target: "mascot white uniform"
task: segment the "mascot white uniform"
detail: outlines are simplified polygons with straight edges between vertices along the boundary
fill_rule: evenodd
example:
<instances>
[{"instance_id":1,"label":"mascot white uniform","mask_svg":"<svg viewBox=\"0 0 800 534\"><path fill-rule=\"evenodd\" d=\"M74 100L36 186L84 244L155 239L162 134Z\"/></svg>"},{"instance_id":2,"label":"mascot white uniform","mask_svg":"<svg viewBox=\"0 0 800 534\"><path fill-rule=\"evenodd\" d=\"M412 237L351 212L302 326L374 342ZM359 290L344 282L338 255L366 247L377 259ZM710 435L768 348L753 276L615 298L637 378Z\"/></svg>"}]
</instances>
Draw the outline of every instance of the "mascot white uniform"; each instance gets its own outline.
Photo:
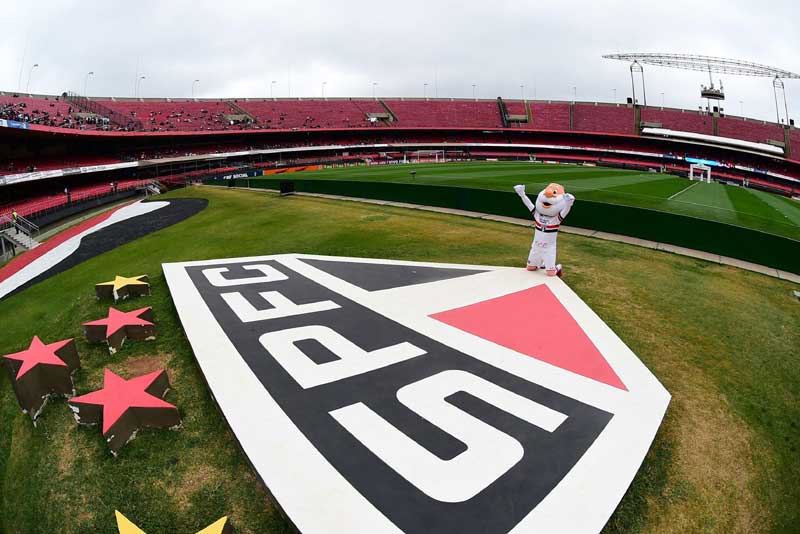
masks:
<instances>
[{"instance_id":1,"label":"mascot white uniform","mask_svg":"<svg viewBox=\"0 0 800 534\"><path fill-rule=\"evenodd\" d=\"M570 194L565 194L564 188L560 184L552 183L538 194L535 206L526 195L524 185L516 185L514 189L533 216L535 223L535 233L526 268L531 271L545 268L548 276L561 276L561 265L556 263L557 236L560 225L569 212L575 200L574 196Z\"/></svg>"}]
</instances>

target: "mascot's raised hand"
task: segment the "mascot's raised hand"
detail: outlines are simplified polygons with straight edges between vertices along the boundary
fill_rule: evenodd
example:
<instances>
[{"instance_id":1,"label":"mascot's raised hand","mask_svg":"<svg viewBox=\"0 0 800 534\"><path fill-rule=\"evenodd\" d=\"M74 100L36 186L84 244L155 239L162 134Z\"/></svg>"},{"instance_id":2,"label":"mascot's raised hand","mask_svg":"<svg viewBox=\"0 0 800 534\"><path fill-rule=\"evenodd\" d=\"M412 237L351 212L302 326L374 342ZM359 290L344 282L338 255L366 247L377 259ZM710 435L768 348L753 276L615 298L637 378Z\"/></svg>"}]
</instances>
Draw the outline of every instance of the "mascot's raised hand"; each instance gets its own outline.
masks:
<instances>
[{"instance_id":1,"label":"mascot's raised hand","mask_svg":"<svg viewBox=\"0 0 800 534\"><path fill-rule=\"evenodd\" d=\"M537 195L535 206L526 195L524 185L516 185L514 189L534 218L535 226L534 238L527 263L527 269L533 271L544 268L549 276L562 275L562 266L556 263L557 238L560 225L569 212L575 200L573 195L565 193L563 186L555 183L551 183Z\"/></svg>"}]
</instances>

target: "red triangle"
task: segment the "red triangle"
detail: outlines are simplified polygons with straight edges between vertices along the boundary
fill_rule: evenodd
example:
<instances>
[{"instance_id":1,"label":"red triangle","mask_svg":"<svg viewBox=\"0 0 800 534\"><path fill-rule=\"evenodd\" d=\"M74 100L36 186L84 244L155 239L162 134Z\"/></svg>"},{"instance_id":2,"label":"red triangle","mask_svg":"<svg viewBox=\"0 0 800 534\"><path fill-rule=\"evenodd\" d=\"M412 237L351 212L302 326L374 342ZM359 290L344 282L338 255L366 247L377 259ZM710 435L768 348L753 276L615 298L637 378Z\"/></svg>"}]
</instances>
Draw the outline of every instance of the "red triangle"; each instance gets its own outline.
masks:
<instances>
[{"instance_id":1,"label":"red triangle","mask_svg":"<svg viewBox=\"0 0 800 534\"><path fill-rule=\"evenodd\" d=\"M575 373L627 391L626 387L574 318L546 285L540 285L522 291L459 308L438 313L430 316L440 321L502 346Z\"/></svg>"}]
</instances>

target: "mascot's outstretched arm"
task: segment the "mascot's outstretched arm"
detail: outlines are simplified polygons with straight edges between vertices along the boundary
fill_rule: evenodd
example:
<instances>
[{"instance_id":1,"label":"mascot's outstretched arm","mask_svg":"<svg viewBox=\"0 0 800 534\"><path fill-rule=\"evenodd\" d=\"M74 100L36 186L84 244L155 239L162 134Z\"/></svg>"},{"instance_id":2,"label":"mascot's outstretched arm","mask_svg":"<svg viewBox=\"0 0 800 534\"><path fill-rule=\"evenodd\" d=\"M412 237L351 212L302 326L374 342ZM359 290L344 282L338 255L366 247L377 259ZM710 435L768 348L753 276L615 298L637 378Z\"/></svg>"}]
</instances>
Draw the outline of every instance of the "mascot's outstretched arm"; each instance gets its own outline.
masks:
<instances>
[{"instance_id":1,"label":"mascot's outstretched arm","mask_svg":"<svg viewBox=\"0 0 800 534\"><path fill-rule=\"evenodd\" d=\"M535 206L527 196L525 192L525 185L517 185L513 187L515 191L520 197L527 209L532 213L535 211Z\"/></svg>"},{"instance_id":2,"label":"mascot's outstretched arm","mask_svg":"<svg viewBox=\"0 0 800 534\"><path fill-rule=\"evenodd\" d=\"M575 201L574 195L567 193L564 196L565 206L559 214L559 218L563 221L566 217L570 211Z\"/></svg>"}]
</instances>

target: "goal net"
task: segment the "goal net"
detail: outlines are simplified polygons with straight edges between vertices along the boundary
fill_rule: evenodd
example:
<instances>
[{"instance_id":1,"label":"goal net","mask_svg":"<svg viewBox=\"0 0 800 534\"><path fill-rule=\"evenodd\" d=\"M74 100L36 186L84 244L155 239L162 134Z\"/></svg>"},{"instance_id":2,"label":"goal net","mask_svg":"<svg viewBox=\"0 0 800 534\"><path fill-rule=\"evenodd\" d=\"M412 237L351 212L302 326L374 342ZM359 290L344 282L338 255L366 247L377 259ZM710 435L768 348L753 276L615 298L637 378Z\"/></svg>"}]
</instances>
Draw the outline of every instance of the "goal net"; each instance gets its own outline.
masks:
<instances>
[{"instance_id":1,"label":"goal net","mask_svg":"<svg viewBox=\"0 0 800 534\"><path fill-rule=\"evenodd\" d=\"M444 150L419 150L411 154L411 162L417 163L426 162L441 163L446 162L446 155Z\"/></svg>"},{"instance_id":2,"label":"goal net","mask_svg":"<svg viewBox=\"0 0 800 534\"><path fill-rule=\"evenodd\" d=\"M696 179L703 182L711 183L711 171L710 167L705 165L699 164L690 164L690 180L694 180Z\"/></svg>"}]
</instances>

